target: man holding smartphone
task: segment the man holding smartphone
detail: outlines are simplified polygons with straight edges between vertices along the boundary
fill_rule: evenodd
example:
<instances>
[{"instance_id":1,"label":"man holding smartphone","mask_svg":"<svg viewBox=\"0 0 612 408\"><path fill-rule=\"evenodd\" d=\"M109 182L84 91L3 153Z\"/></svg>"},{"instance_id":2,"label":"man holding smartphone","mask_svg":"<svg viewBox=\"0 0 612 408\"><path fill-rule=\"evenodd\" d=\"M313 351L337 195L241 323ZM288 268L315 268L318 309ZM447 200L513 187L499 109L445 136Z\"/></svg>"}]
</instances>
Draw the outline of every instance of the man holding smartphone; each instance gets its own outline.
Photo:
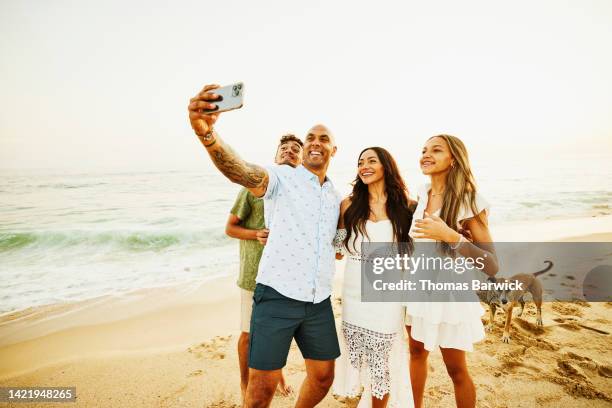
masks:
<instances>
[{"instance_id":1,"label":"man holding smartphone","mask_svg":"<svg viewBox=\"0 0 612 408\"><path fill-rule=\"evenodd\" d=\"M218 85L208 85L191 100L188 108L191 125L216 166L228 179L245 187L257 197L263 197L266 210L266 219L270 233L259 264L250 329L249 362L249 378L245 402L246 407L269 407L288 355L291 342L294 338L305 360L306 375L295 407L313 407L324 398L333 382L335 360L340 354L334 318L330 301L335 258L333 243L339 214L340 196L326 174L329 164L337 149L332 133L324 125L314 125L305 137L303 165L293 168L286 166L273 166L265 168L244 161L222 140L212 127L220 114L208 111L216 108L214 101L219 97L213 93Z\"/></svg>"},{"instance_id":2,"label":"man holding smartphone","mask_svg":"<svg viewBox=\"0 0 612 408\"><path fill-rule=\"evenodd\" d=\"M241 382L241 389L244 400L248 383L248 372L249 334L254 292L256 285L255 281L261 256L263 251L263 247L258 238L265 234L264 210L263 199L255 197L248 189L244 188L239 192L226 224L226 233L229 237L240 239L240 270L237 283L241 293L241 332L238 342L238 354ZM274 160L277 165L288 165L294 168L302 163L302 154L303 142L293 134L287 134L281 137ZM280 393L285 396L291 392L291 387L286 384L282 375L279 384Z\"/></svg>"}]
</instances>

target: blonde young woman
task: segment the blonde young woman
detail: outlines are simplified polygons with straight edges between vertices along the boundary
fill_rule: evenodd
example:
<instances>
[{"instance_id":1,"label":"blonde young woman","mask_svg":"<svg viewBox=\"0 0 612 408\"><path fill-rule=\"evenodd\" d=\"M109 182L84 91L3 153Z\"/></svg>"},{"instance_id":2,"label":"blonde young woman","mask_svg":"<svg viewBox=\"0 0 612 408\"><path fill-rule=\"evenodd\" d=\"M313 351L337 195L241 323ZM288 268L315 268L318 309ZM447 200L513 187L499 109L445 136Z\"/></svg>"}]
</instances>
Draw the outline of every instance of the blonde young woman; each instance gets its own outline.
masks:
<instances>
[{"instance_id":1,"label":"blonde young woman","mask_svg":"<svg viewBox=\"0 0 612 408\"><path fill-rule=\"evenodd\" d=\"M418 191L418 204L414 214L411 235L416 242L438 242L437 246L443 254L484 259L483 273L492 276L497 273L497 261L487 223L489 206L485 199L477 192L466 149L462 141L456 137L448 135L438 135L427 140L423 149L420 164L422 172L430 178L430 182ZM409 336L410 361L409 366L415 407L421 407L427 374L427 361L429 352L439 347L448 373L453 382L457 407L475 407L476 392L466 364L466 351L473 351L473 344L484 338L484 328L480 319L484 311L479 302L469 302L446 302L412 303L407 305L406 326ZM465 234L472 239L467 240Z\"/></svg>"}]
</instances>

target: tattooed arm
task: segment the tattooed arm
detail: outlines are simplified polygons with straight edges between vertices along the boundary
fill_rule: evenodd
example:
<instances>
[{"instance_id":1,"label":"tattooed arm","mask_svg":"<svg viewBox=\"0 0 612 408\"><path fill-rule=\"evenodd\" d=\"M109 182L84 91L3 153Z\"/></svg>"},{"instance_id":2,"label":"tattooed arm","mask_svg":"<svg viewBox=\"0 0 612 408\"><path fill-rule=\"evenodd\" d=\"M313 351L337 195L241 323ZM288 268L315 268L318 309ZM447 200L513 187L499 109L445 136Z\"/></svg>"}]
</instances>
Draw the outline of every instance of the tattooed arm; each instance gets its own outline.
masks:
<instances>
[{"instance_id":1,"label":"tattooed arm","mask_svg":"<svg viewBox=\"0 0 612 408\"><path fill-rule=\"evenodd\" d=\"M247 188L257 197L263 196L266 192L269 180L267 171L262 167L245 161L227 145L212 128L220 113L211 113L203 110L208 109L215 109L216 105L212 102L219 97L212 92L219 85L206 85L200 93L190 100L188 109L190 121L194 131L209 154L216 167L231 181Z\"/></svg>"},{"instance_id":2,"label":"tattooed arm","mask_svg":"<svg viewBox=\"0 0 612 408\"><path fill-rule=\"evenodd\" d=\"M269 180L267 171L261 166L244 161L232 148L222 141L214 130L209 137L197 135L206 149L216 167L231 181L245 187L257 197L262 197L266 192Z\"/></svg>"}]
</instances>

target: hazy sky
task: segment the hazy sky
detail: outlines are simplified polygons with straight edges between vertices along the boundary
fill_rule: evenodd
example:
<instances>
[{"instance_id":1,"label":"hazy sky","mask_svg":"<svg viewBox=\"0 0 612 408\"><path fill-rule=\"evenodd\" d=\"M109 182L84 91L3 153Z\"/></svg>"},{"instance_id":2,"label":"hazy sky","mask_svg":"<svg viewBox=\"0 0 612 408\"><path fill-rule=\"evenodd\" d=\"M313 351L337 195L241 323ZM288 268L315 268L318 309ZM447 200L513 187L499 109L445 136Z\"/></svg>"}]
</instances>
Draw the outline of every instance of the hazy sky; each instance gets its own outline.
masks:
<instances>
[{"instance_id":1,"label":"hazy sky","mask_svg":"<svg viewBox=\"0 0 612 408\"><path fill-rule=\"evenodd\" d=\"M0 168L160 168L211 167L189 126L186 109L189 99L207 83L228 84L240 80L245 82L245 107L221 116L217 131L248 160L269 163L279 135L290 130L303 137L310 125L323 121L335 132L339 147L337 163L355 163L357 152L367 145L387 146L399 161L414 161L427 137L443 131L461 137L476 155L501 155L530 150L545 157L553 150L612 152L612 1L443 1L439 2L339 1L105 1L1 0L0 11Z\"/></svg>"}]
</instances>

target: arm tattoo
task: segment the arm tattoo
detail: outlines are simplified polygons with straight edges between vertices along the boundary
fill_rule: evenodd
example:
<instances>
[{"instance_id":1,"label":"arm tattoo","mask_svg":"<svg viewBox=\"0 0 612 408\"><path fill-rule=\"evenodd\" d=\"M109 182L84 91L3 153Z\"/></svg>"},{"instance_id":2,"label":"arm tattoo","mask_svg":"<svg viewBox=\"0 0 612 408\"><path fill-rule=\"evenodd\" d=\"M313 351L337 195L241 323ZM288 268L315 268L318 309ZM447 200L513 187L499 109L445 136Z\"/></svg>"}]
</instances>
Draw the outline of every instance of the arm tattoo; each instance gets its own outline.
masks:
<instances>
[{"instance_id":1,"label":"arm tattoo","mask_svg":"<svg viewBox=\"0 0 612 408\"><path fill-rule=\"evenodd\" d=\"M209 149L209 153L216 167L229 179L233 182L241 185L247 188L266 188L268 183L268 176L266 170L262 167L258 165L249 163L245 161L226 144L217 137L217 143Z\"/></svg>"}]
</instances>

